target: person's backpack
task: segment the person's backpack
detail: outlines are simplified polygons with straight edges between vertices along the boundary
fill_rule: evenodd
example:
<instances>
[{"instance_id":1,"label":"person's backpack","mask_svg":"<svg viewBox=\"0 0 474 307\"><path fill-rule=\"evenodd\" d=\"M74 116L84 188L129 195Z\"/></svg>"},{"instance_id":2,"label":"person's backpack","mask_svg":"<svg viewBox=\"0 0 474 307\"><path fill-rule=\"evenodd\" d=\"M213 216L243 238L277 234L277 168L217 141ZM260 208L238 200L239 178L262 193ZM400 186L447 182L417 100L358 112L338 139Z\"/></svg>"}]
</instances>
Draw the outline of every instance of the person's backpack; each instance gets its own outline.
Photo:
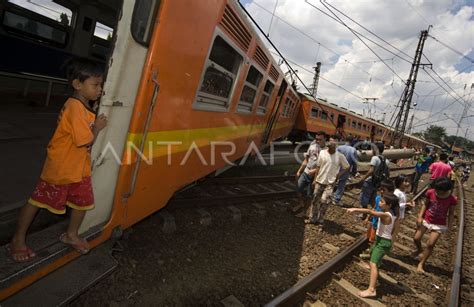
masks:
<instances>
[{"instance_id":1,"label":"person's backpack","mask_svg":"<svg viewBox=\"0 0 474 307\"><path fill-rule=\"evenodd\" d=\"M374 186L378 188L383 180L387 180L390 179L388 166L387 166L385 157L384 157L380 155L377 157L380 159L381 163L375 168L373 173L372 176L372 182Z\"/></svg>"}]
</instances>

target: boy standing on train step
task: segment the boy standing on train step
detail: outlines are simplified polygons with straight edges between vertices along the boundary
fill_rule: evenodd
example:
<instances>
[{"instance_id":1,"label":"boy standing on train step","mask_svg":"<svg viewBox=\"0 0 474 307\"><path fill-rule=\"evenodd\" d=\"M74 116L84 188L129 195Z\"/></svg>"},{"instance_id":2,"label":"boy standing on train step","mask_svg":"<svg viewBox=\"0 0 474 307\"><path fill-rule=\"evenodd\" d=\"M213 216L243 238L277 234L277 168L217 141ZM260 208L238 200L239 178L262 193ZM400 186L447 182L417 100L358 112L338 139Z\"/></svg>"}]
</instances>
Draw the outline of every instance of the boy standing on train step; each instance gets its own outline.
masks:
<instances>
[{"instance_id":1,"label":"boy standing on train step","mask_svg":"<svg viewBox=\"0 0 474 307\"><path fill-rule=\"evenodd\" d=\"M345 173L348 172L350 166L344 155L336 150L337 142L332 137L327 145L327 149L321 151L316 162L315 174L315 178L313 182L314 186L314 190L313 199L311 203L311 209L310 218L304 221L307 224L316 224L323 227L324 217L328 207L335 182Z\"/></svg>"},{"instance_id":2,"label":"boy standing on train step","mask_svg":"<svg viewBox=\"0 0 474 307\"><path fill-rule=\"evenodd\" d=\"M78 59L70 61L67 72L67 77L74 90L73 96L67 99L60 113L58 120L58 125L47 147L47 157L38 183L31 197L20 213L15 233L8 248L11 258L18 263L32 260L37 254L26 245L26 233L40 207L44 208L55 214L64 214L66 210L65 205L71 208L71 216L67 231L60 236L60 241L70 246L83 255L88 252L90 248L88 242L79 236L78 232L86 211L94 208L94 201L91 178L91 159L90 155L91 147L98 134L107 124L107 117L102 114L96 118L90 104L96 102L100 97L102 92L103 74L102 68L97 64L86 59Z\"/></svg>"},{"instance_id":3,"label":"boy standing on train step","mask_svg":"<svg viewBox=\"0 0 474 307\"><path fill-rule=\"evenodd\" d=\"M310 203L310 197L312 197L312 184L314 176L316 166L316 162L321 149L325 147L326 140L325 138L326 136L324 132L316 133L316 138L310 145L307 151L304 156L305 158L296 174L297 188L297 193L299 201L298 205L291 210L294 212L296 212L303 208L301 215L304 216Z\"/></svg>"}]
</instances>

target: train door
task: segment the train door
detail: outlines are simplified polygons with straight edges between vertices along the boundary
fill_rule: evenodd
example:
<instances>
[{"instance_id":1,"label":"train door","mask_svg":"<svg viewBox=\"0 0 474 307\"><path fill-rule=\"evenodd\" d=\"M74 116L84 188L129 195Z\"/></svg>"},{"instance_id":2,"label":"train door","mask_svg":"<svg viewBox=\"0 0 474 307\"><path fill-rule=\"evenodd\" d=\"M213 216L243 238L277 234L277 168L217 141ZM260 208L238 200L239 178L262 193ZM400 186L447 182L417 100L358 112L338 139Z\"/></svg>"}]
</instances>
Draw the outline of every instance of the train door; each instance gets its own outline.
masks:
<instances>
[{"instance_id":1,"label":"train door","mask_svg":"<svg viewBox=\"0 0 474 307\"><path fill-rule=\"evenodd\" d=\"M2 182L0 186L0 217L8 217L8 221L0 225L0 241L5 244L12 235L18 211L30 196L41 172L45 158L47 145L56 127L59 112L71 91L65 78L63 63L71 57L85 57L103 64L106 72L104 89L99 112L109 116L108 126L94 145L93 158L101 163L93 171L95 194L96 210L87 215L84 230L104 222L109 218L111 207L102 203L112 204L115 181L113 175L118 173L123 147L125 143L128 126L148 49L148 44L154 25L154 15L150 13L157 10L160 1L124 1L118 0L103 2L85 0L76 2L69 7L60 5L52 1L43 1L46 9L29 2L11 0L0 7L0 41L9 43L10 48L0 48L3 55L10 51L9 61L2 61L0 68L0 91L2 98L0 105L0 141L4 150L0 151L0 166ZM40 218L36 219L32 229L40 229L63 219L48 213L42 209ZM108 148L110 155L100 161L99 156L104 148ZM69 2L60 2L65 6ZM36 60L39 55L42 61ZM105 142L104 137L110 141Z\"/></svg>"},{"instance_id":2,"label":"train door","mask_svg":"<svg viewBox=\"0 0 474 307\"><path fill-rule=\"evenodd\" d=\"M105 70L103 91L98 112L108 116L108 124L95 141L92 151L92 179L94 188L95 208L87 213L80 230L86 238L95 238L94 246L109 237L111 231L105 226L111 215L114 194L135 102L148 54L148 46L155 28L160 0L110 1L81 0L72 2L66 1L41 1L41 7L34 2L10 0L2 3L0 7L0 42L9 42L13 52L22 56L10 57L8 65L0 66L0 93L2 97L0 104L0 142L2 146L0 153L0 177L2 181L0 187L0 245L8 243L14 230L18 212L30 195L39 177L46 154L46 147L55 129L59 113L70 92L59 58L84 57L103 63ZM6 252L0 256L0 279L7 282L0 284L0 300L71 260L64 260L65 247L58 242L58 229L64 229L67 222L65 218L50 214L45 210L41 210L30 230L29 239L38 255L33 263L23 264L13 264L5 259ZM40 62L24 66L23 57L28 57ZM3 54L10 48L0 48ZM40 231L42 239L35 241Z\"/></svg>"},{"instance_id":3,"label":"train door","mask_svg":"<svg viewBox=\"0 0 474 307\"><path fill-rule=\"evenodd\" d=\"M0 151L0 176L2 180L0 187L0 216L5 222L0 227L0 242L5 243L12 234L17 212L25 203L37 182L46 156L46 147L56 127L59 113L66 99L72 92L65 75L65 64L70 58L78 56L85 57L100 63L105 67L108 55L111 51L122 0L98 4L94 1L79 1L73 2L45 0L40 4L32 1L7 0L0 5L0 44L9 48L0 48L0 56L5 60L0 62L0 93L2 97L0 104L0 141L3 150ZM32 229L38 229L62 219L41 211L40 216L35 222Z\"/></svg>"},{"instance_id":4,"label":"train door","mask_svg":"<svg viewBox=\"0 0 474 307\"><path fill-rule=\"evenodd\" d=\"M372 125L371 128L370 136L370 140L373 142L375 141L376 127Z\"/></svg>"},{"instance_id":5,"label":"train door","mask_svg":"<svg viewBox=\"0 0 474 307\"><path fill-rule=\"evenodd\" d=\"M278 112L282 99L287 88L287 82L284 80L282 80L282 83L278 92L277 97L272 109L271 114L266 127L263 135L262 144L267 144L269 140L270 135L274 125L278 117Z\"/></svg>"},{"instance_id":6,"label":"train door","mask_svg":"<svg viewBox=\"0 0 474 307\"><path fill-rule=\"evenodd\" d=\"M345 137L344 125L346 121L346 116L341 114L339 114L337 119L337 123L336 127L337 131L336 134L341 137Z\"/></svg>"}]
</instances>

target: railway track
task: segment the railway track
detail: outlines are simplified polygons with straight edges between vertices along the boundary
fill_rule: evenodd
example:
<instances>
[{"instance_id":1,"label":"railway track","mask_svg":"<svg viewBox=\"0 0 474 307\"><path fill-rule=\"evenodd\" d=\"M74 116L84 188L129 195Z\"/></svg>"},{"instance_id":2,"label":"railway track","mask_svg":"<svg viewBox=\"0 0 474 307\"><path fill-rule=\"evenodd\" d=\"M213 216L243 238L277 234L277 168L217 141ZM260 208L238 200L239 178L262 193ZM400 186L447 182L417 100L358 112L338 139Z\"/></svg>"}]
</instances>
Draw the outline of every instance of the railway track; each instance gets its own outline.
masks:
<instances>
[{"instance_id":1,"label":"railway track","mask_svg":"<svg viewBox=\"0 0 474 307\"><path fill-rule=\"evenodd\" d=\"M72 305L79 306L113 301L128 305L152 303L162 305L211 305L240 303L244 305L261 305L274 299L291 287L313 276L315 270L326 270L326 275L320 275L319 290L315 292L315 287L301 287L299 298L291 304L280 303L275 305L301 305L315 304L318 300L329 305L365 305L356 297L348 294L344 286L350 284L361 289L368 285L368 271L362 266L365 259L357 257L365 249L363 245L348 258L351 264L337 260L348 247L359 245L366 230L354 216L346 214L344 208L333 206L328 211L323 231L318 231L310 225L305 225L302 220L286 211L298 201L294 197L286 199L258 201L259 208L246 201L240 206L215 206L212 210L190 209L167 211L177 221L173 234L167 233L167 222L165 216L159 214L136 226L123 242L124 252L116 254L121 268L111 278L101 282ZM450 268L454 243L454 235L441 239L429 261L428 270L431 274L421 276L413 272L415 261L408 256L412 248L413 222L407 216L406 225L402 229L403 236L394 249L394 255L382 265L382 270L389 277L380 280L378 302L387 305L432 305L429 301L444 304L451 282ZM228 189L235 185L230 178L219 182L214 178L211 186L218 185ZM351 197L359 198L356 188L344 195L345 206L351 203ZM251 185L266 184L267 177L254 178ZM338 264L335 272L328 263L335 260ZM282 183L285 179L273 177L273 182ZM203 196L202 191L196 191L194 197ZM461 286L461 290L471 287L469 283Z\"/></svg>"},{"instance_id":2,"label":"railway track","mask_svg":"<svg viewBox=\"0 0 474 307\"><path fill-rule=\"evenodd\" d=\"M266 306L294 306L298 305L309 306L342 305L365 305L374 306L397 305L436 305L445 303L450 306L458 306L460 285L456 277L458 263L454 264L454 275L445 267L453 267L451 261L456 250L456 246L462 250L462 239L454 245L456 235L452 233L448 238L442 238L443 242L437 242L445 246L437 246L430 260L430 265L426 274L420 274L416 272L417 261L408 256L414 246L411 242L416 224L416 214L411 214L406 216L401 228L399 239L395 244L391 254L385 257L379 274L378 285L378 297L371 299L362 298L358 296L359 289L365 289L368 283L369 269L366 257L358 254L367 247L367 241L365 235L352 239L352 243L338 253L340 249L326 243L324 247L333 252L334 257L267 304ZM461 289L463 303L474 301L473 291L466 282ZM458 191L460 210L462 210L464 198L461 186ZM428 187L426 186L414 199L419 198ZM468 262L472 264L472 255ZM458 213L458 219L462 217Z\"/></svg>"},{"instance_id":3,"label":"railway track","mask_svg":"<svg viewBox=\"0 0 474 307\"><path fill-rule=\"evenodd\" d=\"M220 206L224 204L232 204L244 202L273 199L282 199L295 196L296 181L294 175L281 175L279 176L262 176L240 177L213 177L205 180L191 188L179 193L172 198L167 206L169 210L179 208L192 207L196 205L204 207ZM411 175L414 167L407 167L391 168L392 177L402 173ZM361 186L361 180L348 182L346 186L346 190L350 190ZM368 171L362 171L359 173L363 174Z\"/></svg>"}]
</instances>

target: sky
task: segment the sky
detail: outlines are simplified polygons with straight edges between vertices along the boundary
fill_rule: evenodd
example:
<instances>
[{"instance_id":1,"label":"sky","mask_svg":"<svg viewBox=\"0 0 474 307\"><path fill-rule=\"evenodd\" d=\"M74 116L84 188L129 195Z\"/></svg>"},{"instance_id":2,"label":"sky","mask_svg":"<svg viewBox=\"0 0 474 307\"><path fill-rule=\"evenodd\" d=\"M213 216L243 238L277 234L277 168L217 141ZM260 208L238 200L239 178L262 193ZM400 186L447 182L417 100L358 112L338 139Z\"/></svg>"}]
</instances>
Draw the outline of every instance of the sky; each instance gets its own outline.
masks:
<instances>
[{"instance_id":1,"label":"sky","mask_svg":"<svg viewBox=\"0 0 474 307\"><path fill-rule=\"evenodd\" d=\"M474 106L468 108L466 116L462 116L464 106L474 102L474 21L473 12L474 0L351 0L332 0L323 2L318 0L240 0L245 7L292 66L307 87L311 87L315 63L321 61L321 77L318 88L318 96L338 105L372 117L389 123L409 76L421 32L431 26L423 49L422 64L433 64L419 69L412 103L416 105L414 109L413 132L424 130L431 124L445 127L448 134L455 134L459 123L461 123L458 134L474 141L474 128L467 130L474 122ZM347 27L325 15L322 11L331 16L335 14ZM348 17L381 38L376 37L352 21ZM302 83L297 82L301 91L305 91ZM364 98L377 98L366 103ZM355 30L360 40L348 27ZM288 70L283 63L282 71ZM380 45L373 44L369 39Z\"/></svg>"}]
</instances>

